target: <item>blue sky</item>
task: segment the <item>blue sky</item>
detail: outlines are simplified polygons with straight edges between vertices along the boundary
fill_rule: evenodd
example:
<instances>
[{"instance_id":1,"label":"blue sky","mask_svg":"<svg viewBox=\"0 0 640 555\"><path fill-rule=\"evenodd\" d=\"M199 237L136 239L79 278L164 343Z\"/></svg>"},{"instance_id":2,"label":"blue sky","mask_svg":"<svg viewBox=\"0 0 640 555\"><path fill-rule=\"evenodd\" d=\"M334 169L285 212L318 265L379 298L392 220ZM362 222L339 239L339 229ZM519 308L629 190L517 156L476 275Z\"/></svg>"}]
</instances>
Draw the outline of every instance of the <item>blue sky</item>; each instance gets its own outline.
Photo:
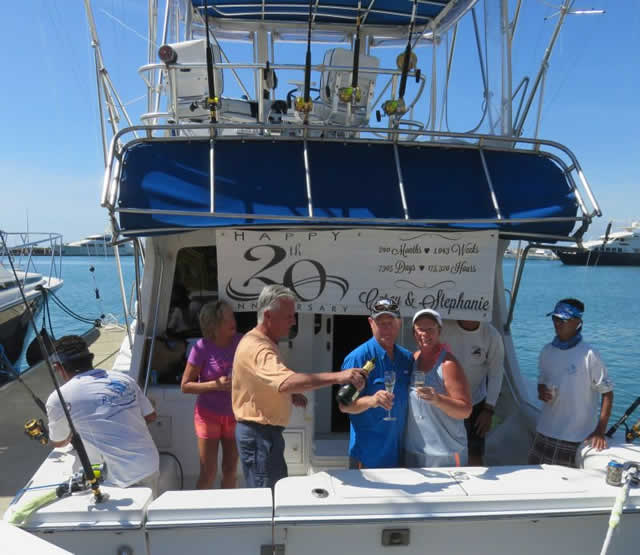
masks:
<instances>
[{"instance_id":1,"label":"blue sky","mask_svg":"<svg viewBox=\"0 0 640 555\"><path fill-rule=\"evenodd\" d=\"M33 0L27 3L11 2L4 6L2 116L5 130L0 139L0 181L3 195L0 204L0 228L12 232L29 228L34 231L58 231L68 242L105 229L107 222L106 211L99 206L103 166L92 50L82 0ZM626 222L640 218L640 101L640 13L637 0L576 0L576 8L603 8L607 14L599 16L569 16L551 60L545 93L541 136L567 145L577 155L605 213L588 235L601 233L610 219ZM145 87L135 70L146 61L146 44L138 35L146 35L146 0L94 0L93 7L107 68L125 103L145 95ZM560 1L525 0L514 54L514 84L526 73L533 77L556 19L544 20ZM478 72L472 64L457 66L452 95L460 106L449 115L453 123L472 121L471 108L476 111L479 103L466 79ZM145 108L142 101L130 104L131 114L138 114ZM428 69L429 55L420 48L421 66ZM389 60L402 49L388 49ZM114 17L135 31L127 30ZM457 51L464 52L463 42Z\"/></svg>"}]
</instances>

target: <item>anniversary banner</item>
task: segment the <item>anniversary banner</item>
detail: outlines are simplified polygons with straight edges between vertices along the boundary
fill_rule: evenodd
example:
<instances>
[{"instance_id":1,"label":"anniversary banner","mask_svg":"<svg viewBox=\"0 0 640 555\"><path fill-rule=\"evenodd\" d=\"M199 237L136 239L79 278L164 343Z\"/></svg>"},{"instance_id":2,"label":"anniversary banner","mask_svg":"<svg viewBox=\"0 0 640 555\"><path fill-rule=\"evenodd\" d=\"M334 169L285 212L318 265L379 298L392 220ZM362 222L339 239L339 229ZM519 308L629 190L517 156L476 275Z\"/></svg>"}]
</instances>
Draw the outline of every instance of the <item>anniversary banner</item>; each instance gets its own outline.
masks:
<instances>
[{"instance_id":1,"label":"anniversary banner","mask_svg":"<svg viewBox=\"0 0 640 555\"><path fill-rule=\"evenodd\" d=\"M292 289L298 298L297 310L301 312L343 314L367 314L376 298L384 295L397 301L404 316L410 316L419 308L431 308L440 312L445 318L490 320L493 304L494 280L498 235L495 231L454 232L430 232L354 229L326 230L293 230L263 231L234 229L216 231L219 295L230 301L236 311L254 311L260 291L267 284L282 284Z\"/></svg>"}]
</instances>

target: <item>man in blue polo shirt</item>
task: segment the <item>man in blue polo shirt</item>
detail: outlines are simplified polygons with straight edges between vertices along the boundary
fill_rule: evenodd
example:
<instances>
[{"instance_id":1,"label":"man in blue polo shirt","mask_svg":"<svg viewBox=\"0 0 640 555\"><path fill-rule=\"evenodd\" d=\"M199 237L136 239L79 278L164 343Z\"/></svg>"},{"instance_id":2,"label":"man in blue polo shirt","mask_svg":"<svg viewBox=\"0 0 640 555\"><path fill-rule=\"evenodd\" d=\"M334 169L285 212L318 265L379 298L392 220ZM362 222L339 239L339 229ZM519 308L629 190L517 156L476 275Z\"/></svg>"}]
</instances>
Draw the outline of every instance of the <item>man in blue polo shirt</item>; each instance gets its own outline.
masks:
<instances>
[{"instance_id":1,"label":"man in blue polo shirt","mask_svg":"<svg viewBox=\"0 0 640 555\"><path fill-rule=\"evenodd\" d=\"M406 421L409 383L413 360L411 352L395 343L401 328L401 316L397 304L390 299L380 298L373 305L369 319L373 337L358 347L347 356L342 365L343 369L363 367L366 361L375 358L375 367L371 372L364 387L356 401L348 405L338 405L341 411L350 415L350 442L349 446L350 468L386 468L400 466L402 441ZM385 371L395 371L395 383L392 394L386 391L384 380ZM385 419L388 415L389 410L391 419Z\"/></svg>"}]
</instances>

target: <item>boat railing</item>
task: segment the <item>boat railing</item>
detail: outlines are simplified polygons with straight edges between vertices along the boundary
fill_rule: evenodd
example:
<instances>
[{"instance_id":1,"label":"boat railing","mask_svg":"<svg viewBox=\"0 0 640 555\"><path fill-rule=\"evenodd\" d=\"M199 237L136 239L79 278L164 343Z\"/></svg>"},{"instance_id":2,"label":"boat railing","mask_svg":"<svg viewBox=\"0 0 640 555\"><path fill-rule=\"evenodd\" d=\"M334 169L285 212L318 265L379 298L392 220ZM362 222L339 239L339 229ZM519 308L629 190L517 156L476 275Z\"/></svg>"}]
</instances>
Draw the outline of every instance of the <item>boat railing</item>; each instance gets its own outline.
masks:
<instances>
[{"instance_id":1,"label":"boat railing","mask_svg":"<svg viewBox=\"0 0 640 555\"><path fill-rule=\"evenodd\" d=\"M57 233L39 232L8 232L0 231L1 238L0 243L0 265L9 266L9 258L16 270L22 273L21 279L23 286L29 277L35 274L42 274L47 280L47 285L51 285L52 279L62 279L62 252L63 236ZM39 270L36 266L35 256L48 257L46 264L49 270L45 271Z\"/></svg>"},{"instance_id":2,"label":"boat railing","mask_svg":"<svg viewBox=\"0 0 640 555\"><path fill-rule=\"evenodd\" d=\"M183 63L177 62L172 64L158 63L147 64L140 67L138 72L150 90L156 86L152 81L157 71L167 72L166 86L169 92L170 112L148 112L141 115L141 121L154 124L161 120L190 119L187 117L179 118L177 84L179 79L183 79L193 70L206 70L208 65L204 62ZM234 63L216 62L212 64L213 70L231 70L239 87L244 93L248 104L251 97L236 70L254 70L256 83L264 83L266 72L283 71L298 72L304 76L305 66L300 64L256 63ZM364 102L366 110L365 119L369 120L371 115L382 102L385 94L391 88L391 97L395 98L402 73L400 69L361 66L359 69L360 75L386 76L390 77L372 102ZM406 103L407 125L415 125L413 111L426 86L426 77L418 70L411 70L407 75L419 85L410 101ZM354 68L350 66L323 64L311 65L311 71L321 73L324 77L329 72L338 72L350 74ZM268 117L270 105L278 99L266 99L261 93L256 99L257 109L256 121L263 121ZM334 110L350 111L351 104L347 102L336 102L330 107ZM303 80L288 82L297 88L299 97L303 94ZM389 117L388 127L406 123L403 119ZM223 96L221 113L224 113L224 98ZM324 103L318 99L313 102ZM339 125L340 130L345 126ZM330 121L328 116L326 123ZM293 113L293 108L289 107Z\"/></svg>"},{"instance_id":3,"label":"boat railing","mask_svg":"<svg viewBox=\"0 0 640 555\"><path fill-rule=\"evenodd\" d=\"M277 125L257 124L219 124L140 125L120 130L112 140L100 203L112 211L203 217L223 217L229 219L256 218L255 214L216 213L214 202L215 183L213 165L209 166L209 181L212 203L208 212L190 212L137 208L119 208L117 202L120 186L119 176L123 155L135 145L144 142L192 142L195 137L184 133L198 132L200 141L210 137L210 148L215 151L215 142L246 138L252 141L295 141L303 143L306 183L301 184L307 197L308 213L303 215L260 214L260 220L272 220L275 224L280 220L301 222L310 224L330 221L334 224L423 224L427 225L528 223L561 221L590 222L593 217L601 215L601 211L577 158L569 148L557 142L544 139L409 129L363 127L343 129L359 133L357 137L322 137L322 142L380 144L389 144L394 149L398 191L406 216L400 219L382 218L326 217L314 216L307 148L310 140L320 137L327 128L323 126L284 124ZM496 218L450 220L446 219L412 219L406 204L397 145L411 145L457 149L475 149L479 152ZM546 157L554 161L562 171L581 211L575 216L519 218L512 221L503 215L492 187L492 177L484 157L490 151L525 153ZM535 239L568 241L571 237L529 234ZM138 139L137 133L144 135Z\"/></svg>"}]
</instances>

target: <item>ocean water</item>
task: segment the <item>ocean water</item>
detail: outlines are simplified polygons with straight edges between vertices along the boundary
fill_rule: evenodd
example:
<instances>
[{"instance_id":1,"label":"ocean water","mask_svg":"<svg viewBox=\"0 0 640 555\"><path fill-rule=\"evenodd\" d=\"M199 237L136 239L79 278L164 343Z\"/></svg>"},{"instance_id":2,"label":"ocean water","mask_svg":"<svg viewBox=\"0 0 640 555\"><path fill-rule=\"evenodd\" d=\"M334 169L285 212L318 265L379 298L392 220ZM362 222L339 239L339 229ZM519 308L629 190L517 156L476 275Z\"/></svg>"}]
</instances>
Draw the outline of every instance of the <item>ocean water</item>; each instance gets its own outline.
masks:
<instances>
[{"instance_id":1,"label":"ocean water","mask_svg":"<svg viewBox=\"0 0 640 555\"><path fill-rule=\"evenodd\" d=\"M640 314L640 295L637 288L640 281L640 268L606 267L576 267L563 265L560 261L527 260L516 303L512 331L521 370L533 389L537 375L537 357L543 345L552 340L554 334L551 319L545 316L561 297L577 297L585 303L583 337L599 350L615 384L613 415L610 422L614 422L640 394L640 326L638 318ZM122 304L115 259L101 257L65 257L63 261L63 276L65 283L57 294L61 301L79 315L94 319L102 314L113 315L120 323L124 322ZM54 334L58 337L72 333L77 334L85 332L89 326L70 317L51 302L50 311ZM122 257L122 263L126 294L130 297L135 279L133 257ZM508 258L504 263L505 287L510 288L515 262ZM631 420L640 418L640 409ZM95 288L99 291L100 299L96 299ZM41 271L47 270L43 260ZM43 319L41 315L38 320L39 328Z\"/></svg>"}]
</instances>

